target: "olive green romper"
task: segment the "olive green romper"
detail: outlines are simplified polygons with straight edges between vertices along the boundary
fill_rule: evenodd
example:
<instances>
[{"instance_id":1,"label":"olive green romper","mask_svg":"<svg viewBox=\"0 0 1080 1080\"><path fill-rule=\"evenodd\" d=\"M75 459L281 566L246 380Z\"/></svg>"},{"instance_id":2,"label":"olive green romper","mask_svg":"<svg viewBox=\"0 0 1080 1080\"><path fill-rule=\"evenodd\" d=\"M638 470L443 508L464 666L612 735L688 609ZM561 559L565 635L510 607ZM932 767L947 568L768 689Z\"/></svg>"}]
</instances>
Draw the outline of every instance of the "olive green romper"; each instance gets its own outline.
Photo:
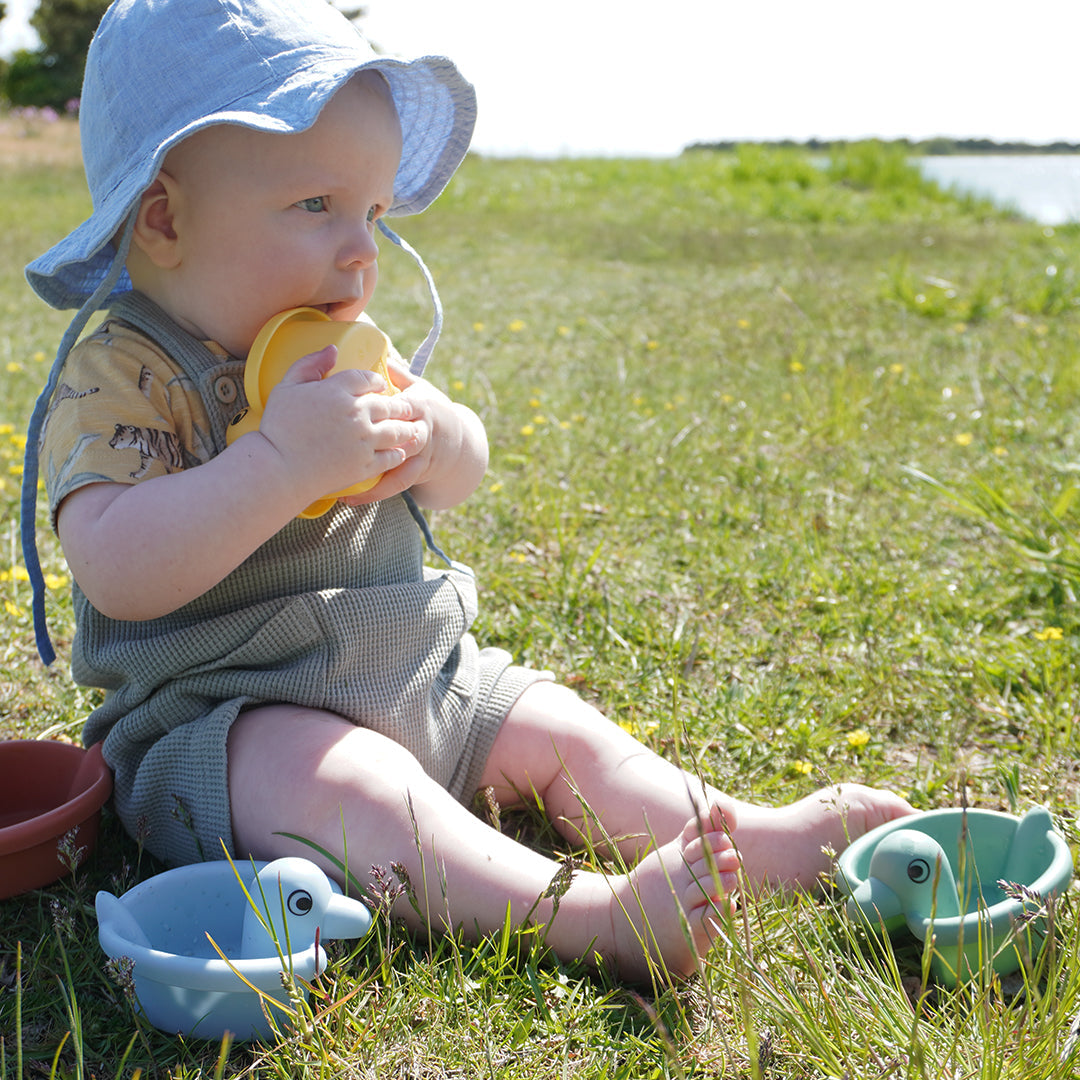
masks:
<instances>
[{"instance_id":1,"label":"olive green romper","mask_svg":"<svg viewBox=\"0 0 1080 1080\"><path fill-rule=\"evenodd\" d=\"M461 802L472 800L497 731L510 708L528 684L551 676L515 666L504 650L478 647L468 630L478 611L473 574L458 563L437 570L424 566L426 524L410 499L396 496L369 507L336 506L319 519L295 519L214 588L169 615L148 621L119 621L105 617L73 586L77 628L71 664L77 682L106 690L104 703L89 716L83 734L87 746L104 739L104 756L115 772L115 804L125 827L162 860L175 864L222 857L222 841L233 854L227 773L227 735L241 710L282 701L330 711L391 738L414 754L427 773ZM140 293L120 297L102 328L71 352L42 439L42 464L53 514L64 496L87 482L133 482L198 464L224 449L226 427L243 405L243 363L189 336ZM115 411L108 409L101 354L139 384L119 394Z\"/></svg>"}]
</instances>

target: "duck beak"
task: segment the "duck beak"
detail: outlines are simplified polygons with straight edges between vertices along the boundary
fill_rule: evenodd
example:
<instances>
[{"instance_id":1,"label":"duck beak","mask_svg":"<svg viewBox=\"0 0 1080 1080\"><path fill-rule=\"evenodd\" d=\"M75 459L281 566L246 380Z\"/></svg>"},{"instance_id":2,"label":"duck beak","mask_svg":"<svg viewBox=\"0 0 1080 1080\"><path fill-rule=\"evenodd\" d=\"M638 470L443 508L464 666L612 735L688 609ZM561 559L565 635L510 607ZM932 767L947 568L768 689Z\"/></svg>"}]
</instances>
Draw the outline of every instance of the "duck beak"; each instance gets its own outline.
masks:
<instances>
[{"instance_id":1,"label":"duck beak","mask_svg":"<svg viewBox=\"0 0 1080 1080\"><path fill-rule=\"evenodd\" d=\"M368 908L358 900L334 893L331 897L323 917L320 922L321 939L351 939L364 937L370 928L372 920Z\"/></svg>"},{"instance_id":2,"label":"duck beak","mask_svg":"<svg viewBox=\"0 0 1080 1080\"><path fill-rule=\"evenodd\" d=\"M904 921L904 913L900 899L890 887L876 878L871 877L858 886L847 902L848 916L854 921L869 925L871 929L877 930L883 927L887 930Z\"/></svg>"}]
</instances>

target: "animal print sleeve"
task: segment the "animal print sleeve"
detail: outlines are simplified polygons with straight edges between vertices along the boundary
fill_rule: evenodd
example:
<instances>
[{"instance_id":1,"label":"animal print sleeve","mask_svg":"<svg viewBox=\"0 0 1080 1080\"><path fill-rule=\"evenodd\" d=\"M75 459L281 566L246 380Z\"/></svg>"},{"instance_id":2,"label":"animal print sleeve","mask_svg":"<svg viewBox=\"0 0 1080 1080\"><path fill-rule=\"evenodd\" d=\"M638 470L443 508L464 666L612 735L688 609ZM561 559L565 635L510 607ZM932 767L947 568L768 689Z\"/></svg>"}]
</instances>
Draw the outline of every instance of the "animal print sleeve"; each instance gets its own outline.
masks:
<instances>
[{"instance_id":1,"label":"animal print sleeve","mask_svg":"<svg viewBox=\"0 0 1080 1080\"><path fill-rule=\"evenodd\" d=\"M57 507L69 493L92 483L132 483L173 472L197 463L190 450L194 431L206 430L206 417L199 398L191 392L181 371L154 345L124 325L108 324L71 351L50 406L39 453L54 524Z\"/></svg>"}]
</instances>

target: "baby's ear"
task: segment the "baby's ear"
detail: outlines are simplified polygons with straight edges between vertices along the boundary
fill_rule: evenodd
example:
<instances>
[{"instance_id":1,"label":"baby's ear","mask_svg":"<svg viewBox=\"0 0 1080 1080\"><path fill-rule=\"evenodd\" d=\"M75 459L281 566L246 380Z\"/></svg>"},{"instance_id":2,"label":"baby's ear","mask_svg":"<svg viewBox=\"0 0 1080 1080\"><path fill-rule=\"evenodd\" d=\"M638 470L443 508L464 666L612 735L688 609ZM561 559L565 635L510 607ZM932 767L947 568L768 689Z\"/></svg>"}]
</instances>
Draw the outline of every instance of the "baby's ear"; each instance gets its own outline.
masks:
<instances>
[{"instance_id":1,"label":"baby's ear","mask_svg":"<svg viewBox=\"0 0 1080 1080\"><path fill-rule=\"evenodd\" d=\"M141 197L132 242L157 268L172 269L179 263L179 250L174 223L177 189L176 181L162 169L154 181Z\"/></svg>"}]
</instances>

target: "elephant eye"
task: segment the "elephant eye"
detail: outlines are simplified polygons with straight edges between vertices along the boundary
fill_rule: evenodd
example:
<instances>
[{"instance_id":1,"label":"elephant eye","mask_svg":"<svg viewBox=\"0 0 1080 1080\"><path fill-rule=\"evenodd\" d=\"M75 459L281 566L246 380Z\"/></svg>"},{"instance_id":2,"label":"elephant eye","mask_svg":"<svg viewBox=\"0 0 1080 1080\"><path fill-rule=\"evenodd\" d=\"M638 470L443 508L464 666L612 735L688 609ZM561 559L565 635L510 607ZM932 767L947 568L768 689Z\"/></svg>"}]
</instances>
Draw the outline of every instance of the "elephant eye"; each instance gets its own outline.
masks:
<instances>
[{"instance_id":1,"label":"elephant eye","mask_svg":"<svg viewBox=\"0 0 1080 1080\"><path fill-rule=\"evenodd\" d=\"M922 858L915 858L910 861L907 868L907 873L910 880L915 883L922 883L928 880L931 874L931 870L928 861Z\"/></svg>"},{"instance_id":2,"label":"elephant eye","mask_svg":"<svg viewBox=\"0 0 1080 1080\"><path fill-rule=\"evenodd\" d=\"M287 900L287 905L289 912L295 915L302 916L308 914L311 910L313 906L313 900L310 893L302 889L298 889L291 893Z\"/></svg>"}]
</instances>

